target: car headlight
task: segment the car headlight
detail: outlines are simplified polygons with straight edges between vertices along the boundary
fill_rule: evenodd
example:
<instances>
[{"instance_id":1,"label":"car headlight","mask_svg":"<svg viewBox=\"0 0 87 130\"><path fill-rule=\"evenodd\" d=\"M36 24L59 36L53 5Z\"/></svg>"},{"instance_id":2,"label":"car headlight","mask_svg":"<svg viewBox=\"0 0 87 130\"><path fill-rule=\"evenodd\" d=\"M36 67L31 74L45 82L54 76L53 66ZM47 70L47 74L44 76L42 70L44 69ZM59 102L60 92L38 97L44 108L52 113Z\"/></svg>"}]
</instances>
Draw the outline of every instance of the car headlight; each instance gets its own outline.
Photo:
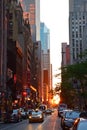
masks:
<instances>
[{"instance_id":1,"label":"car headlight","mask_svg":"<svg viewBox=\"0 0 87 130\"><path fill-rule=\"evenodd\" d=\"M33 116L29 116L29 119L33 118L31 117Z\"/></svg>"},{"instance_id":2,"label":"car headlight","mask_svg":"<svg viewBox=\"0 0 87 130\"><path fill-rule=\"evenodd\" d=\"M42 118L42 117L41 113L40 115L37 116L41 118Z\"/></svg>"},{"instance_id":3,"label":"car headlight","mask_svg":"<svg viewBox=\"0 0 87 130\"><path fill-rule=\"evenodd\" d=\"M40 118L42 118L42 115L40 115Z\"/></svg>"}]
</instances>

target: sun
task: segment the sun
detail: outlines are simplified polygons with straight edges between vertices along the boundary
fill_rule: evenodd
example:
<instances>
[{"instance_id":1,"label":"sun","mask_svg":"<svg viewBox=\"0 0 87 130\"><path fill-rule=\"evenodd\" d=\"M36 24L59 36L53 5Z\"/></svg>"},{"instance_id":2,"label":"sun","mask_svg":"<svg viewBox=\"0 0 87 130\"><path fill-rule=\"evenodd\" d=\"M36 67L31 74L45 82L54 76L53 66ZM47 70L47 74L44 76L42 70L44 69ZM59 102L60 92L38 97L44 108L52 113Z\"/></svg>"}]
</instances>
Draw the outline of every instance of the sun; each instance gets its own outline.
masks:
<instances>
[{"instance_id":1,"label":"sun","mask_svg":"<svg viewBox=\"0 0 87 130\"><path fill-rule=\"evenodd\" d=\"M54 95L53 100L54 105L55 104L59 104L60 100L60 96L57 94L58 95Z\"/></svg>"}]
</instances>

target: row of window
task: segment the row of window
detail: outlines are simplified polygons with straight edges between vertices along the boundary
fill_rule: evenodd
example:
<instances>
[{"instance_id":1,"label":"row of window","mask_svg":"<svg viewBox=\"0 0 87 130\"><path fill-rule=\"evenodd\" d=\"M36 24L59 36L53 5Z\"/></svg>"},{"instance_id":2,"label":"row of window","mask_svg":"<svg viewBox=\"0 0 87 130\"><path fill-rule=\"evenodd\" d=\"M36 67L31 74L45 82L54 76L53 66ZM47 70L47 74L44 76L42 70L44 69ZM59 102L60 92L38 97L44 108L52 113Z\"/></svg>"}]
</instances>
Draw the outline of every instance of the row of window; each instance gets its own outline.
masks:
<instances>
[{"instance_id":1,"label":"row of window","mask_svg":"<svg viewBox=\"0 0 87 130\"><path fill-rule=\"evenodd\" d=\"M77 12L73 12L71 13L72 19L72 20L76 19L77 21L78 17L81 21L81 19L85 19L87 15L87 13L85 12L79 12L75 13Z\"/></svg>"},{"instance_id":2,"label":"row of window","mask_svg":"<svg viewBox=\"0 0 87 130\"><path fill-rule=\"evenodd\" d=\"M81 45L78 49L78 47L73 47L72 49L72 53L73 59L77 59L80 58L79 55L82 54L82 49ZM75 52L76 52L76 53L75 54Z\"/></svg>"}]
</instances>

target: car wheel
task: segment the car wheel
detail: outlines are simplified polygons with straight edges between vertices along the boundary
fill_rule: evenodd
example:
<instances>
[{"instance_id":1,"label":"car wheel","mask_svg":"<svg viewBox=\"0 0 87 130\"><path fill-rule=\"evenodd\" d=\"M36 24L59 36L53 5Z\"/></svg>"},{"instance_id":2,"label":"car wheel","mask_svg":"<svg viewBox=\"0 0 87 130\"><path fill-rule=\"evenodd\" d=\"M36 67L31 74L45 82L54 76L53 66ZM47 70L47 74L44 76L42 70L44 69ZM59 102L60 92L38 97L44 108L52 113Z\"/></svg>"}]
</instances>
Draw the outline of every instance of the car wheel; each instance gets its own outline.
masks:
<instances>
[{"instance_id":1,"label":"car wheel","mask_svg":"<svg viewBox=\"0 0 87 130\"><path fill-rule=\"evenodd\" d=\"M45 120L43 119L40 121L43 122Z\"/></svg>"},{"instance_id":2,"label":"car wheel","mask_svg":"<svg viewBox=\"0 0 87 130\"><path fill-rule=\"evenodd\" d=\"M29 120L29 124L30 123L33 121Z\"/></svg>"}]
</instances>

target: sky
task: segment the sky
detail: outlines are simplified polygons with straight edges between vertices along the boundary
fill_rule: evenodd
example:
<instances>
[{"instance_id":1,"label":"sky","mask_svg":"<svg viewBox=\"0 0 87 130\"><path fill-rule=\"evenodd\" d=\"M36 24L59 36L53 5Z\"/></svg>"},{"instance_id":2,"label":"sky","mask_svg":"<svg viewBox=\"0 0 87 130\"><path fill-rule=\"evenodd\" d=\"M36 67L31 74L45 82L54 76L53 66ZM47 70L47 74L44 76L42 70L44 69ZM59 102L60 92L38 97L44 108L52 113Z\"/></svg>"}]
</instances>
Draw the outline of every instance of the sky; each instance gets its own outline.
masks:
<instances>
[{"instance_id":1,"label":"sky","mask_svg":"<svg viewBox=\"0 0 87 130\"><path fill-rule=\"evenodd\" d=\"M69 35L69 27L68 23L69 17L69 0L40 0L40 18L41 22L44 22L49 29L50 31L50 43L51 57L51 61L53 68L53 75L56 75L54 74L59 73L58 70L61 66L61 43L63 42L67 42L68 45L69 41L69 37L68 39Z\"/></svg>"}]
</instances>

